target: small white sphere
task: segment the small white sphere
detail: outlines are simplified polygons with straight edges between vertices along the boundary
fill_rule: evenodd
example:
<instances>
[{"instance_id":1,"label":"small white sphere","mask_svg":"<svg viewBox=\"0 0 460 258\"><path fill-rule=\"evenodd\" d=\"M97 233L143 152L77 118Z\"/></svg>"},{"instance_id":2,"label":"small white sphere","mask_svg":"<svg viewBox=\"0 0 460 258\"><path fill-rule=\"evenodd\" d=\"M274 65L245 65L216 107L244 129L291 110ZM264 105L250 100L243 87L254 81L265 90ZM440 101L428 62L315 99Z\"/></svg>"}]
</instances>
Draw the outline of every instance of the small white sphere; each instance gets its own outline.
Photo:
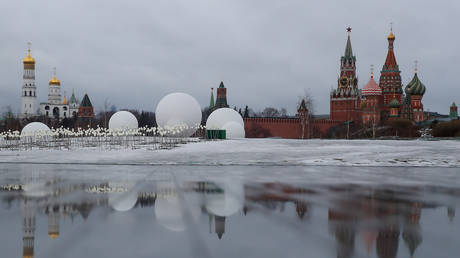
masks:
<instances>
[{"instance_id":1,"label":"small white sphere","mask_svg":"<svg viewBox=\"0 0 460 258\"><path fill-rule=\"evenodd\" d=\"M31 136L41 134L47 134L51 133L51 131L49 127L45 124L40 122L31 122L24 127L21 132L21 135L26 136Z\"/></svg>"},{"instance_id":2,"label":"small white sphere","mask_svg":"<svg viewBox=\"0 0 460 258\"><path fill-rule=\"evenodd\" d=\"M225 124L222 129L226 130L226 138L229 139L234 139L245 138L245 130L243 126L239 123L232 121Z\"/></svg>"},{"instance_id":3,"label":"small white sphere","mask_svg":"<svg viewBox=\"0 0 460 258\"><path fill-rule=\"evenodd\" d=\"M112 115L109 121L109 129L116 130L133 129L137 129L138 127L138 122L136 117L131 113L127 111L119 111Z\"/></svg>"},{"instance_id":4,"label":"small white sphere","mask_svg":"<svg viewBox=\"0 0 460 258\"><path fill-rule=\"evenodd\" d=\"M230 108L219 108L211 113L207 120L206 124L206 128L209 129L224 129L223 126L229 122L235 122L239 123L244 129L244 123L243 119L240 114L236 111Z\"/></svg>"},{"instance_id":5,"label":"small white sphere","mask_svg":"<svg viewBox=\"0 0 460 258\"><path fill-rule=\"evenodd\" d=\"M200 105L195 98L188 94L184 93L171 93L162 98L158 104L155 111L156 121L159 127L164 128L170 131L169 134L185 136L191 136L196 130L201 122L202 114Z\"/></svg>"}]
</instances>

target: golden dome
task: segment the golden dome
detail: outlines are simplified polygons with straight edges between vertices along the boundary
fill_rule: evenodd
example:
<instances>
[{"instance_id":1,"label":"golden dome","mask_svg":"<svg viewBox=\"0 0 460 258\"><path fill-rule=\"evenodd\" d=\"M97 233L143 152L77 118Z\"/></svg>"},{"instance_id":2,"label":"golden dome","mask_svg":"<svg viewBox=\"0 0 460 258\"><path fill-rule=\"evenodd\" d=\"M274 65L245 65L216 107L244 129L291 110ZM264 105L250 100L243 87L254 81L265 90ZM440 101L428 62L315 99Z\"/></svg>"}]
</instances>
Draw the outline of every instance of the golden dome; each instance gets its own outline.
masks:
<instances>
[{"instance_id":1,"label":"golden dome","mask_svg":"<svg viewBox=\"0 0 460 258\"><path fill-rule=\"evenodd\" d=\"M52 79L49 81L49 85L60 85L60 80L57 79L55 75L54 75Z\"/></svg>"},{"instance_id":2,"label":"golden dome","mask_svg":"<svg viewBox=\"0 0 460 258\"><path fill-rule=\"evenodd\" d=\"M23 258L34 258L33 255L23 255Z\"/></svg>"},{"instance_id":3,"label":"golden dome","mask_svg":"<svg viewBox=\"0 0 460 258\"><path fill-rule=\"evenodd\" d=\"M388 36L388 40L395 40L395 36L392 31L392 30L391 28L390 33Z\"/></svg>"},{"instance_id":4,"label":"golden dome","mask_svg":"<svg viewBox=\"0 0 460 258\"><path fill-rule=\"evenodd\" d=\"M48 233L48 234L51 239L55 239L59 237L59 233L57 232L52 232Z\"/></svg>"},{"instance_id":5,"label":"golden dome","mask_svg":"<svg viewBox=\"0 0 460 258\"><path fill-rule=\"evenodd\" d=\"M28 53L26 57L25 57L23 61L25 65L26 64L35 64L35 59L31 56L30 51L31 53L30 49L28 49Z\"/></svg>"}]
</instances>

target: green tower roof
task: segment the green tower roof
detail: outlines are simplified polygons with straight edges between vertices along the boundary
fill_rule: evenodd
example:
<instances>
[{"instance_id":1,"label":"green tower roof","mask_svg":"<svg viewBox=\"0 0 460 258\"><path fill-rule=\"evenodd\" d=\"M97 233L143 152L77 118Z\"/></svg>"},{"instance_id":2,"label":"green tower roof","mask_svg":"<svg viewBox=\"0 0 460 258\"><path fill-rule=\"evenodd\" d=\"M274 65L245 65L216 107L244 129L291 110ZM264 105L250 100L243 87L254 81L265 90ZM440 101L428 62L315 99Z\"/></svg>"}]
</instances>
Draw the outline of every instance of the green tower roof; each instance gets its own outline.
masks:
<instances>
[{"instance_id":1,"label":"green tower roof","mask_svg":"<svg viewBox=\"0 0 460 258\"><path fill-rule=\"evenodd\" d=\"M393 98L389 103L389 107L391 108L395 108L400 107L401 104L400 103L397 99L398 98Z\"/></svg>"}]
</instances>

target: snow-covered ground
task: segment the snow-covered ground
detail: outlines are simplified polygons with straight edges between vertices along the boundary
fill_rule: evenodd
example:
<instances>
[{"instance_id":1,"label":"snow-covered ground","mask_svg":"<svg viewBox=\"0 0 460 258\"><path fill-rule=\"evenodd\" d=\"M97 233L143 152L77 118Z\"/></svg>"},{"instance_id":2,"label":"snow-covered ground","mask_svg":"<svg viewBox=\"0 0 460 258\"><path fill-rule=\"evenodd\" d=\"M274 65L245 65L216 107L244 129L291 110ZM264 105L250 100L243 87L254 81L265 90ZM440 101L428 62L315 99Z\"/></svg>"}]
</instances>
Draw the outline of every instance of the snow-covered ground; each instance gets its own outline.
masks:
<instances>
[{"instance_id":1,"label":"snow-covered ground","mask_svg":"<svg viewBox=\"0 0 460 258\"><path fill-rule=\"evenodd\" d=\"M369 166L421 166L460 167L460 141L423 141L415 140L409 141L347 140L296 140L274 139L241 139L242 140L207 141L186 144L171 150L161 150L133 149L104 151L97 149L63 150L5 151L0 151L0 163L66 163L89 164L128 164L151 165L300 165Z\"/></svg>"}]
</instances>

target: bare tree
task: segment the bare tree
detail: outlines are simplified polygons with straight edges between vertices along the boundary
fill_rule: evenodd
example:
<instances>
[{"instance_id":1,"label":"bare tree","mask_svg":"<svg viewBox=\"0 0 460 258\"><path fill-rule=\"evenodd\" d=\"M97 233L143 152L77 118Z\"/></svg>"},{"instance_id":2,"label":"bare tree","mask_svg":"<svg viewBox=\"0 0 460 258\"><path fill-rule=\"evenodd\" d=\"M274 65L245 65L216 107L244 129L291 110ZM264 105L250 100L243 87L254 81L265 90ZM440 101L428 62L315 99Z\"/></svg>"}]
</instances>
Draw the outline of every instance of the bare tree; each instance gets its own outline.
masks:
<instances>
[{"instance_id":1,"label":"bare tree","mask_svg":"<svg viewBox=\"0 0 460 258\"><path fill-rule=\"evenodd\" d=\"M304 89L304 93L303 95L298 97L297 107L299 106L303 98L305 101L306 106L309 111L309 112L311 115L315 113L314 103L314 99L312 94L311 93L309 89Z\"/></svg>"}]
</instances>

